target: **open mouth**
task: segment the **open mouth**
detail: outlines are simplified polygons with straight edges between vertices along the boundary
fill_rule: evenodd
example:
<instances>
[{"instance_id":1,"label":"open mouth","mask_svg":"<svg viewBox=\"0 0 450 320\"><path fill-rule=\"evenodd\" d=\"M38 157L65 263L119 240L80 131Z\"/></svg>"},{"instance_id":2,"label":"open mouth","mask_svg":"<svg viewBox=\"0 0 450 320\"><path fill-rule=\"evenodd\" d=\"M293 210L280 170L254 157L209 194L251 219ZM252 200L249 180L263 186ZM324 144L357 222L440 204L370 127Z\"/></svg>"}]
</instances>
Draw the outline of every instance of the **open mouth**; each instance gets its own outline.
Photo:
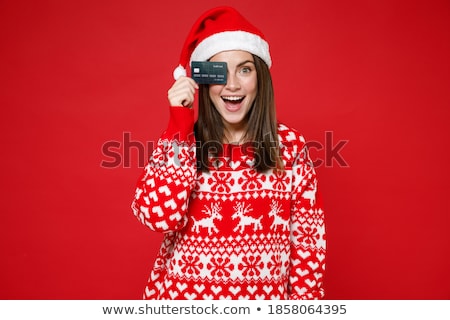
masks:
<instances>
[{"instance_id":1,"label":"open mouth","mask_svg":"<svg viewBox=\"0 0 450 320\"><path fill-rule=\"evenodd\" d=\"M244 100L245 96L222 96L221 98L227 103L235 104L239 104L240 103Z\"/></svg>"}]
</instances>

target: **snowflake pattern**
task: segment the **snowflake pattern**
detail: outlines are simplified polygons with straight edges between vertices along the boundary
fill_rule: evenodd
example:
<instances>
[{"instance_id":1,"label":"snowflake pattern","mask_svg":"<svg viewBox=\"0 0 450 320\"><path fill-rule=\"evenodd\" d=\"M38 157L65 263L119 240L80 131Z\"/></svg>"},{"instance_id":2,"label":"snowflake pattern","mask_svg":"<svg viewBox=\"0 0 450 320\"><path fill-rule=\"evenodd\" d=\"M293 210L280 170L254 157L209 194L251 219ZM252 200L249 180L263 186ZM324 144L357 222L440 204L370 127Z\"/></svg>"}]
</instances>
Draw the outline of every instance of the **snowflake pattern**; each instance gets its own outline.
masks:
<instances>
[{"instance_id":1,"label":"snowflake pattern","mask_svg":"<svg viewBox=\"0 0 450 320\"><path fill-rule=\"evenodd\" d=\"M261 189L262 187L262 183L266 181L266 176L257 172L257 171L253 169L254 170L244 170L242 173L243 177L239 178L238 182L241 186L243 190L254 190Z\"/></svg>"},{"instance_id":2,"label":"snowflake pattern","mask_svg":"<svg viewBox=\"0 0 450 320\"><path fill-rule=\"evenodd\" d=\"M268 262L268 268L270 269L270 273L277 277L281 275L281 271L283 264L283 262L280 255L273 255L271 261Z\"/></svg>"},{"instance_id":3,"label":"snowflake pattern","mask_svg":"<svg viewBox=\"0 0 450 320\"><path fill-rule=\"evenodd\" d=\"M298 231L294 231L293 234L294 236L298 237L300 241L307 245L314 245L319 239L320 241L320 234L318 228L315 227L313 228L309 226L305 226L305 227L301 226Z\"/></svg>"},{"instance_id":4,"label":"snowflake pattern","mask_svg":"<svg viewBox=\"0 0 450 320\"><path fill-rule=\"evenodd\" d=\"M208 179L208 184L212 185L211 186L211 190L214 192L223 193L227 193L231 191L231 187L233 186L234 182L231 173L221 172L213 172L212 177Z\"/></svg>"},{"instance_id":5,"label":"snowflake pattern","mask_svg":"<svg viewBox=\"0 0 450 320\"><path fill-rule=\"evenodd\" d=\"M264 262L262 260L260 256L249 256L247 257L243 257L242 261L243 262L238 264L238 269L242 271L242 274L246 277L250 277L259 276L264 266Z\"/></svg>"},{"instance_id":6,"label":"snowflake pattern","mask_svg":"<svg viewBox=\"0 0 450 320\"><path fill-rule=\"evenodd\" d=\"M210 264L209 262L207 266L211 270L211 274L215 277L220 278L224 277L228 277L230 276L230 272L234 269L234 265L231 263L231 259L228 257L217 256L219 257L213 257L212 256Z\"/></svg>"},{"instance_id":7,"label":"snowflake pattern","mask_svg":"<svg viewBox=\"0 0 450 320\"><path fill-rule=\"evenodd\" d=\"M182 272L187 274L187 276L191 276L199 273L203 267L203 264L199 256L186 256L186 259L183 263L180 259L178 262L181 268Z\"/></svg>"},{"instance_id":8,"label":"snowflake pattern","mask_svg":"<svg viewBox=\"0 0 450 320\"><path fill-rule=\"evenodd\" d=\"M287 185L289 185L290 181L290 179L284 171L278 171L271 175L269 179L272 184L273 184L273 188L277 190L285 190Z\"/></svg>"}]
</instances>

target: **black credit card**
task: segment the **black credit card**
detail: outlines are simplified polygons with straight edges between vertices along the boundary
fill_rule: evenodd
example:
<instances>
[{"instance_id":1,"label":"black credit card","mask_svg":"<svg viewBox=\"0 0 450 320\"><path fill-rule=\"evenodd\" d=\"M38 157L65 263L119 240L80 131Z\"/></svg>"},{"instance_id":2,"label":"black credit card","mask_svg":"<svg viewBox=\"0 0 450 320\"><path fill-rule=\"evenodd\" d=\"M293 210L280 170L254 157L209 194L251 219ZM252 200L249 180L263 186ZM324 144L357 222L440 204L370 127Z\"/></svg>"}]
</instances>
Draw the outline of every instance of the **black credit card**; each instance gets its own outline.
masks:
<instances>
[{"instance_id":1,"label":"black credit card","mask_svg":"<svg viewBox=\"0 0 450 320\"><path fill-rule=\"evenodd\" d=\"M226 62L220 62L198 61L191 61L191 77L199 84L226 84L227 80L227 66Z\"/></svg>"}]
</instances>

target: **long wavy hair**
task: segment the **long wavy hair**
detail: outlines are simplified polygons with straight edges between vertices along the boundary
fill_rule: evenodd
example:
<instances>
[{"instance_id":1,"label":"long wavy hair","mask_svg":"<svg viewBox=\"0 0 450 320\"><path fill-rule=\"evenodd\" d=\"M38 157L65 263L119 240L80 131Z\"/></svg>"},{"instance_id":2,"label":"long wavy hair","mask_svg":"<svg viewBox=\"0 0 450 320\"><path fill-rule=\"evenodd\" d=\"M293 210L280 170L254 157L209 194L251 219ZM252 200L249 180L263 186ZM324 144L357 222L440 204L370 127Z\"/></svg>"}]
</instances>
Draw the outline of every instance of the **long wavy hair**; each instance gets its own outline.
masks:
<instances>
[{"instance_id":1,"label":"long wavy hair","mask_svg":"<svg viewBox=\"0 0 450 320\"><path fill-rule=\"evenodd\" d=\"M283 165L281 160L277 130L277 124L273 86L270 72L268 66L262 59L255 55L253 55L257 77L257 95L247 115L247 130L244 137L246 142L246 147L250 146L255 157L254 168L259 172L264 172L270 169L283 169ZM209 96L209 89L208 85L200 85L199 94L199 103L198 118L195 124L194 131L197 143L197 170L207 172L212 163L212 159L222 152L224 137L225 137L223 119L213 104Z\"/></svg>"}]
</instances>

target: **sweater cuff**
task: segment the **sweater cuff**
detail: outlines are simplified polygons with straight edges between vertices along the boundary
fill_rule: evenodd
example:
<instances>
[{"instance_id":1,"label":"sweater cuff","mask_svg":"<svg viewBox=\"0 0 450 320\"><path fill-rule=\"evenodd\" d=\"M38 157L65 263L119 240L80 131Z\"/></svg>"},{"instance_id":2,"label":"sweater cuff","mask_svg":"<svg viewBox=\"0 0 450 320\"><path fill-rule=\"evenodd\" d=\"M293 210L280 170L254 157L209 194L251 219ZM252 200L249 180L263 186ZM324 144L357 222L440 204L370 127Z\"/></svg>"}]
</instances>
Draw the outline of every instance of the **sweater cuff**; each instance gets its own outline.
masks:
<instances>
[{"instance_id":1,"label":"sweater cuff","mask_svg":"<svg viewBox=\"0 0 450 320\"><path fill-rule=\"evenodd\" d=\"M164 134L164 137L171 140L177 140L181 142L194 142L194 135L193 131L194 123L194 111L192 108L180 107L170 107L170 116L169 123L167 129Z\"/></svg>"}]
</instances>

